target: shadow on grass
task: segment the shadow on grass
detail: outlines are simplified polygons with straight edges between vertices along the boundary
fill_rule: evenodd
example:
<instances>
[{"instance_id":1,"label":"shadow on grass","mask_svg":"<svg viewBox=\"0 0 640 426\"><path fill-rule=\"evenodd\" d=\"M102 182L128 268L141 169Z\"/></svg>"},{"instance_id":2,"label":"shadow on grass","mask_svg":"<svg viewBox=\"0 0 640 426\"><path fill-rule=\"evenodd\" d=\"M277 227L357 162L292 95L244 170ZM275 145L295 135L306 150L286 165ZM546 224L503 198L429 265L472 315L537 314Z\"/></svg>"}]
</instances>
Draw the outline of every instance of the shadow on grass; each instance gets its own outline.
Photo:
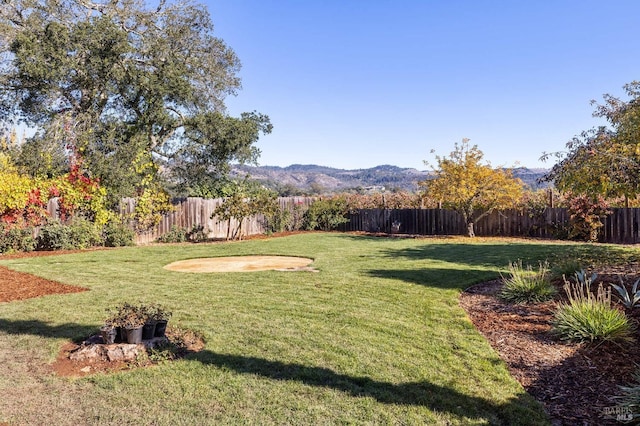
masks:
<instances>
[{"instance_id":1,"label":"shadow on grass","mask_svg":"<svg viewBox=\"0 0 640 426\"><path fill-rule=\"evenodd\" d=\"M9 320L0 318L0 331L13 335L26 334L39 336L47 338L63 338L75 341L81 340L98 331L95 326L67 323L57 325L53 325L37 320Z\"/></svg>"},{"instance_id":2,"label":"shadow on grass","mask_svg":"<svg viewBox=\"0 0 640 426\"><path fill-rule=\"evenodd\" d=\"M501 268L519 259L526 263L535 263L555 256L560 252L564 252L572 246L560 247L549 244L523 244L515 243L493 244L471 244L467 243L457 244L432 244L398 250L387 250L382 253L388 256L405 258L411 260L432 260L478 266L493 266Z\"/></svg>"},{"instance_id":3,"label":"shadow on grass","mask_svg":"<svg viewBox=\"0 0 640 426\"><path fill-rule=\"evenodd\" d=\"M565 261L569 259L581 261L586 265L593 264L628 262L639 259L640 255L637 251L631 251L623 247L593 244L572 244L548 242L540 243L535 242L527 243L505 241L504 243L484 243L480 241L476 243L434 243L408 248L382 250L381 255L393 258L404 258L410 260L434 260L474 266L493 266L504 269L510 262L521 260L526 264L534 265L541 261L547 260L552 263Z\"/></svg>"},{"instance_id":4,"label":"shadow on grass","mask_svg":"<svg viewBox=\"0 0 640 426\"><path fill-rule=\"evenodd\" d=\"M546 424L546 418L541 409L529 395L521 394L504 404L498 404L479 397L465 395L453 389L425 381L396 384L374 380L368 377L359 377L337 373L327 368L275 361L241 355L221 354L205 350L191 355L187 358L244 374L255 375L278 381L295 381L311 386L334 389L356 397L370 397L383 404L414 405L424 406L435 412L447 412L456 416L477 419L486 419L491 424L515 425L520 424Z\"/></svg>"},{"instance_id":5,"label":"shadow on grass","mask_svg":"<svg viewBox=\"0 0 640 426\"><path fill-rule=\"evenodd\" d=\"M372 277L385 279L400 280L408 283L421 285L436 288L455 289L459 289L463 290L471 285L497 278L500 274L496 271L492 271L472 269L465 270L461 269L422 268L405 270L395 269L384 269L367 271L367 274Z\"/></svg>"},{"instance_id":6,"label":"shadow on grass","mask_svg":"<svg viewBox=\"0 0 640 426\"><path fill-rule=\"evenodd\" d=\"M491 424L513 425L546 424L545 416L535 401L528 394L520 394L506 403L500 404L479 397L466 395L450 388L424 381L397 384L379 381L366 377L353 376L337 373L327 368L275 361L255 357L217 353L207 350L189 354L188 359L234 371L240 374L256 375L278 381L295 381L311 386L334 389L356 397L368 397L385 404L411 405L424 406L435 412L447 412L456 416L474 419L485 419ZM53 325L37 320L14 320L0 319L0 331L13 335L28 334L52 338L76 339L85 337L97 330L93 326L69 323Z\"/></svg>"}]
</instances>

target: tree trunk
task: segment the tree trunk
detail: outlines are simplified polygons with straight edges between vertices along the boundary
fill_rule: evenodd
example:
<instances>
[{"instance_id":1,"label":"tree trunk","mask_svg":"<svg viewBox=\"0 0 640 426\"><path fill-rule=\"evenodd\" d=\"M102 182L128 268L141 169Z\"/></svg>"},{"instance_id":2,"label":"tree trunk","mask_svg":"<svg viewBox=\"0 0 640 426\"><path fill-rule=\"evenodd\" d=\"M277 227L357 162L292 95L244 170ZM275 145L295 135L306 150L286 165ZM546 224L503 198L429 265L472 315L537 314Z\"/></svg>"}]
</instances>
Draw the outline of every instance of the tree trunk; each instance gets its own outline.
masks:
<instances>
[{"instance_id":1,"label":"tree trunk","mask_svg":"<svg viewBox=\"0 0 640 426\"><path fill-rule=\"evenodd\" d=\"M237 231L237 240L242 240L242 227L244 219L245 218L241 218L239 221L239 225Z\"/></svg>"},{"instance_id":2,"label":"tree trunk","mask_svg":"<svg viewBox=\"0 0 640 426\"><path fill-rule=\"evenodd\" d=\"M474 222L468 222L467 224L467 228L468 236L472 238L475 237L474 226Z\"/></svg>"}]
</instances>

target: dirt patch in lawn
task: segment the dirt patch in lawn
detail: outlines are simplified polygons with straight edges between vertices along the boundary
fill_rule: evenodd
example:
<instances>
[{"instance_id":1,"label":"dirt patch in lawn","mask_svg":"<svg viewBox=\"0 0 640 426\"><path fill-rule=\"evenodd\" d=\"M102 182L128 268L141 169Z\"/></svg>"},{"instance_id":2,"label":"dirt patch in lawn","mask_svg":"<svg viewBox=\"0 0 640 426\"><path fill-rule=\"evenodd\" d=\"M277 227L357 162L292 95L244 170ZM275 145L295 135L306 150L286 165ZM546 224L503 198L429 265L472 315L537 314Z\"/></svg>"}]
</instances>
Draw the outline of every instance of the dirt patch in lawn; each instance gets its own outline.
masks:
<instances>
[{"instance_id":1,"label":"dirt patch in lawn","mask_svg":"<svg viewBox=\"0 0 640 426\"><path fill-rule=\"evenodd\" d=\"M232 257L202 258L177 261L165 266L164 268L172 271L196 273L225 272L247 272L271 270L286 271L314 271L309 266L314 260L300 257L276 256L236 256Z\"/></svg>"},{"instance_id":2,"label":"dirt patch in lawn","mask_svg":"<svg viewBox=\"0 0 640 426\"><path fill-rule=\"evenodd\" d=\"M87 344L98 336L90 336L87 342L79 343L69 342L63 345L52 367L57 376L76 377L102 373L111 373L120 371L152 366L162 362L177 360L183 358L189 354L201 351L205 346L204 339L198 334L192 331L171 327L166 329L167 344L163 346L152 350L144 356L140 356L134 361L127 362L123 361L110 361L106 359L76 360L71 359L71 354Z\"/></svg>"}]
</instances>

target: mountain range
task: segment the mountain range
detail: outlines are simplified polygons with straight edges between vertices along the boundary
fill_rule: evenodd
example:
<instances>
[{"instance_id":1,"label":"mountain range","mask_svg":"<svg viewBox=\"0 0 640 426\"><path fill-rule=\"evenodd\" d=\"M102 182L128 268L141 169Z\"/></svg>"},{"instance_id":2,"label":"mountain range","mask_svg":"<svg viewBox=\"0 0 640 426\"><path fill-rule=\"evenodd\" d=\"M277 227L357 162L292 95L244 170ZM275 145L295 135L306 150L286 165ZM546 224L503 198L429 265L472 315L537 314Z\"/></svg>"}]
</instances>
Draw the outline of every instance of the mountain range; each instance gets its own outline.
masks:
<instances>
[{"instance_id":1,"label":"mountain range","mask_svg":"<svg viewBox=\"0 0 640 426\"><path fill-rule=\"evenodd\" d=\"M371 168L347 170L315 165L307 165L296 164L285 167L271 166L257 166L235 165L232 172L237 176L249 175L252 179L260 182L267 187L274 189L282 193L287 192L292 193L296 191L305 192L336 192L352 190L369 191L390 190L401 190L413 192L418 190L418 182L427 179L432 172L428 171L422 171L412 168L403 168L391 165L382 165ZM545 169L531 169L522 167L513 169L514 177L520 178L525 184L534 189L550 186L547 184L541 184L537 181L549 170Z\"/></svg>"}]
</instances>

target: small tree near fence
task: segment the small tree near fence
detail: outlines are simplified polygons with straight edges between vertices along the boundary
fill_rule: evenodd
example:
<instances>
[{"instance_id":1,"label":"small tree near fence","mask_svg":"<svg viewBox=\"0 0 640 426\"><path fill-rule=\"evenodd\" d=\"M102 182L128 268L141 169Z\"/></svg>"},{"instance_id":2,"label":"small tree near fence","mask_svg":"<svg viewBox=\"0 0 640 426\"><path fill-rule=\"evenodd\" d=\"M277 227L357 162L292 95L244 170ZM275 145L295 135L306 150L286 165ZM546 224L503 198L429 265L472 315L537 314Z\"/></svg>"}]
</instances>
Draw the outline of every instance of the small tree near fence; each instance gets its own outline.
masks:
<instances>
[{"instance_id":1,"label":"small tree near fence","mask_svg":"<svg viewBox=\"0 0 640 426\"><path fill-rule=\"evenodd\" d=\"M469 139L464 138L461 144L455 144L455 148L448 158L436 156L437 165L434 169L434 178L423 181L418 184L424 189L423 195L427 198L440 201L443 208L454 210L462 216L467 226L468 236L475 237L474 223L497 209L505 209L513 207L520 200L523 189L523 184L519 179L513 178L510 172L506 170L492 168L490 164L482 164L483 153L475 146L469 146Z\"/></svg>"},{"instance_id":2,"label":"small tree near fence","mask_svg":"<svg viewBox=\"0 0 640 426\"><path fill-rule=\"evenodd\" d=\"M609 205L602 196L594 197L583 195L571 198L568 211L570 216L569 222L570 226L569 238L593 242L598 240L599 230L604 226L602 222L610 212Z\"/></svg>"},{"instance_id":3,"label":"small tree near fence","mask_svg":"<svg viewBox=\"0 0 640 426\"><path fill-rule=\"evenodd\" d=\"M268 216L275 214L279 209L276 194L262 187L254 185L245 180L235 184L232 194L224 199L223 203L214 210L211 218L217 217L219 221L227 221L228 225L227 236L227 240L234 239L242 239L243 225L245 219L251 216L262 214ZM237 226L233 230L232 225L233 218L237 221Z\"/></svg>"}]
</instances>

